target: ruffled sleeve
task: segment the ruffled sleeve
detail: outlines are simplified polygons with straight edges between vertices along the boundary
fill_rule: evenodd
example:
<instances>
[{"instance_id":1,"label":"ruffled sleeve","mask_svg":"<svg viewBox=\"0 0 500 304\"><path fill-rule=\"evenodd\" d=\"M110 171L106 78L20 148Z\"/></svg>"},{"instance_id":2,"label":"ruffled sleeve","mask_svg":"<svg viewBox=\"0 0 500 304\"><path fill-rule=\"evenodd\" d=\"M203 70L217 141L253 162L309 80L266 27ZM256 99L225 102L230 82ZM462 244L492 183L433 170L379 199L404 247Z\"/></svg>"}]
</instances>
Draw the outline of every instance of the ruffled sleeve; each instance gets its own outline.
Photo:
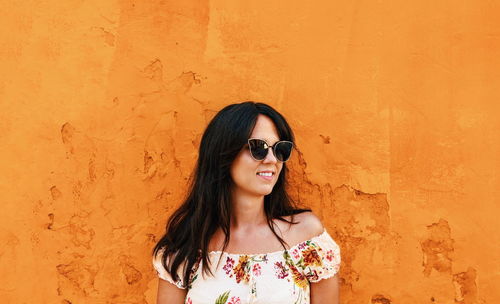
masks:
<instances>
[{"instance_id":1,"label":"ruffled sleeve","mask_svg":"<svg viewBox=\"0 0 500 304\"><path fill-rule=\"evenodd\" d=\"M300 268L309 282L317 282L323 279L332 277L339 271L341 261L340 248L325 229L322 234L294 246L290 252L296 266Z\"/></svg>"},{"instance_id":2,"label":"ruffled sleeve","mask_svg":"<svg viewBox=\"0 0 500 304\"><path fill-rule=\"evenodd\" d=\"M161 262L164 249L162 249L158 251L157 255L153 257L153 259L152 263L155 269L158 276L158 277L175 285L179 288L182 289L186 289L186 288L183 283L183 271L184 263L181 264L177 270L177 273L179 277L177 281L173 280L171 275L166 271ZM167 259L167 266L169 262L169 259Z\"/></svg>"}]
</instances>

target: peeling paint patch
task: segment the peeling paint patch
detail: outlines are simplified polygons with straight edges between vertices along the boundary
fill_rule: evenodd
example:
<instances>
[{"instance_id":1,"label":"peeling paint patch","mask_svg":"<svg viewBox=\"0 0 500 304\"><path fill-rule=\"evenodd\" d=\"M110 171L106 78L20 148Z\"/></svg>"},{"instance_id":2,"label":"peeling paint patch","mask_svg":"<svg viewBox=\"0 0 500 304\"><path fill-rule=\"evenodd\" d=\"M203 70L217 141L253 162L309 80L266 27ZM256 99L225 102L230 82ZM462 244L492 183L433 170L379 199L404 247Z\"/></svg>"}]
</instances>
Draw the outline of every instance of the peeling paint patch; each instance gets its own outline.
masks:
<instances>
[{"instance_id":1,"label":"peeling paint patch","mask_svg":"<svg viewBox=\"0 0 500 304\"><path fill-rule=\"evenodd\" d=\"M68 151L72 154L74 154L74 149L71 142L76 130L70 123L65 123L61 128L61 136L63 144L67 147Z\"/></svg>"},{"instance_id":2,"label":"peeling paint patch","mask_svg":"<svg viewBox=\"0 0 500 304\"><path fill-rule=\"evenodd\" d=\"M87 228L87 220L90 214L89 213L81 212L80 214L76 214L71 217L69 225L72 238L72 241L75 246L82 246L88 249L92 248L91 247L91 243L94 237L95 233L93 228Z\"/></svg>"},{"instance_id":3,"label":"peeling paint patch","mask_svg":"<svg viewBox=\"0 0 500 304\"><path fill-rule=\"evenodd\" d=\"M55 200L59 199L62 195L61 191L55 186L52 186L50 189L51 195L53 200Z\"/></svg>"},{"instance_id":4,"label":"peeling paint patch","mask_svg":"<svg viewBox=\"0 0 500 304\"><path fill-rule=\"evenodd\" d=\"M70 263L66 264L60 264L56 266L57 272L61 275L71 283L73 287L80 291L85 295L91 294L94 290L94 280L96 275L96 271L92 269L89 265L86 265L80 261L75 260ZM60 294L64 294L63 290L67 288L60 289ZM64 285L64 282L59 281L60 284Z\"/></svg>"},{"instance_id":5,"label":"peeling paint patch","mask_svg":"<svg viewBox=\"0 0 500 304\"><path fill-rule=\"evenodd\" d=\"M162 81L163 79L163 67L162 63L159 59L155 59L143 69L143 72L146 77L152 80L157 81Z\"/></svg>"},{"instance_id":6,"label":"peeling paint patch","mask_svg":"<svg viewBox=\"0 0 500 304\"><path fill-rule=\"evenodd\" d=\"M127 283L130 285L134 284L138 282L142 279L142 275L141 272L134 267L127 257L121 255L120 259L120 263L121 269L123 273L125 276Z\"/></svg>"},{"instance_id":7,"label":"peeling paint patch","mask_svg":"<svg viewBox=\"0 0 500 304\"><path fill-rule=\"evenodd\" d=\"M54 215L53 213L49 213L48 216L50 222L48 223L46 227L47 227L48 230L52 230L54 222Z\"/></svg>"},{"instance_id":8,"label":"peeling paint patch","mask_svg":"<svg viewBox=\"0 0 500 304\"><path fill-rule=\"evenodd\" d=\"M376 294L372 296L371 300L371 304L391 304L392 302L389 298L383 295L380 294Z\"/></svg>"},{"instance_id":9,"label":"peeling paint patch","mask_svg":"<svg viewBox=\"0 0 500 304\"><path fill-rule=\"evenodd\" d=\"M321 134L319 135L322 139L324 144L330 144L330 136L326 136Z\"/></svg>"},{"instance_id":10,"label":"peeling paint patch","mask_svg":"<svg viewBox=\"0 0 500 304\"><path fill-rule=\"evenodd\" d=\"M454 241L451 237L451 230L447 221L441 218L438 223L434 223L428 226L427 225L428 233L428 238L421 242L421 246L424 258L423 263L424 268L423 272L426 277L428 277L433 269L441 273L451 273L452 256L454 249Z\"/></svg>"},{"instance_id":11,"label":"peeling paint patch","mask_svg":"<svg viewBox=\"0 0 500 304\"><path fill-rule=\"evenodd\" d=\"M466 272L461 272L453 275L453 283L455 287L455 303L460 304L470 304L477 303L477 286L476 281L477 273L475 269L471 267L469 267Z\"/></svg>"}]
</instances>

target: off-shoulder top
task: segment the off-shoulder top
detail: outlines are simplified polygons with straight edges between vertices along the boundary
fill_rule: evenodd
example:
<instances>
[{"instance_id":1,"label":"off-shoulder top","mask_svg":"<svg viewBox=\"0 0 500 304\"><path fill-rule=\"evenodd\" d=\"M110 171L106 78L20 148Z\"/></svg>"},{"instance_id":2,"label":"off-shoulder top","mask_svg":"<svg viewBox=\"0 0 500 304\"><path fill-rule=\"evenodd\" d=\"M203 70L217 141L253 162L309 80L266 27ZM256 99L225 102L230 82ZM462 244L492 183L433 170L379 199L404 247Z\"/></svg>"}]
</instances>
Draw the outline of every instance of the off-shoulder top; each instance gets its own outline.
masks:
<instances>
[{"instance_id":1,"label":"off-shoulder top","mask_svg":"<svg viewBox=\"0 0 500 304\"><path fill-rule=\"evenodd\" d=\"M209 275L202 275L202 261L193 267L190 282L185 300L186 304L235 304L259 303L276 304L301 304L310 303L310 282L315 282L332 277L339 271L341 259L339 247L325 229L323 233L293 246L287 250L258 254L237 254L224 252L214 251L209 252L213 277ZM179 279L174 282L169 274L163 267L161 263L162 249L153 260L153 265L159 277L183 289L182 264L178 271ZM218 267L214 270L220 257L221 260Z\"/></svg>"}]
</instances>

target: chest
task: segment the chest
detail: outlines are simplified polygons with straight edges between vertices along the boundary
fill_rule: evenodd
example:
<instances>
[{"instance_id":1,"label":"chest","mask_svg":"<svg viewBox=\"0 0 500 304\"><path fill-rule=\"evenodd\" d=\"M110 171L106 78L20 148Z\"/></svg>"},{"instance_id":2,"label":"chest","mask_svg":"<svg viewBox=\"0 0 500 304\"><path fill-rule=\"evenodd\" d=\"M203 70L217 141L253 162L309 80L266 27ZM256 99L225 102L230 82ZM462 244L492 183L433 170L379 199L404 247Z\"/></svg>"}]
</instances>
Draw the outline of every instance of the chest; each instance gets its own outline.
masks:
<instances>
[{"instance_id":1,"label":"chest","mask_svg":"<svg viewBox=\"0 0 500 304\"><path fill-rule=\"evenodd\" d=\"M266 253L283 250L282 246L278 239L273 235L269 235L261 236L248 234L250 235L231 236L229 242L224 251L230 253L253 254L262 253ZM210 251L222 251L223 246L224 242L224 235L220 235L215 237L211 243L212 244Z\"/></svg>"},{"instance_id":2,"label":"chest","mask_svg":"<svg viewBox=\"0 0 500 304\"><path fill-rule=\"evenodd\" d=\"M253 255L235 255L225 253L221 256L217 254L211 254L212 267L210 268L215 276L203 275L199 270L192 284L192 288L187 292L186 303L196 304L209 303L229 303L233 304L262 303L274 304L283 303L309 303L309 283L297 269L287 263L281 251L269 254Z\"/></svg>"},{"instance_id":3,"label":"chest","mask_svg":"<svg viewBox=\"0 0 500 304\"><path fill-rule=\"evenodd\" d=\"M241 232L231 232L230 238L228 244L224 250L226 253L251 254L268 253L285 250L278 239L269 228L267 230L257 231L249 233ZM296 233L294 229L285 230L281 230L276 229L276 233L286 242L288 248L301 241L302 241L301 236ZM222 230L218 230L212 237L208 248L209 252L216 251L222 251L224 243L225 236Z\"/></svg>"}]
</instances>

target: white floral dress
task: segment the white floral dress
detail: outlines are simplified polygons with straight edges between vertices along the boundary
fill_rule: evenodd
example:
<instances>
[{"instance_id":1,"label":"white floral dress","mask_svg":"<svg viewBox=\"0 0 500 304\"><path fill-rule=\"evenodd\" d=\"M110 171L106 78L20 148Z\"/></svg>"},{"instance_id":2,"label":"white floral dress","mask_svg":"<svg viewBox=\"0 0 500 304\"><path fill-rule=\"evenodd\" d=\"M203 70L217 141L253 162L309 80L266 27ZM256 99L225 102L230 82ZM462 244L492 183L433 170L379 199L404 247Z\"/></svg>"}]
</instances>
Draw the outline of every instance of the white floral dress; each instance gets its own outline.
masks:
<instances>
[{"instance_id":1,"label":"white floral dress","mask_svg":"<svg viewBox=\"0 0 500 304\"><path fill-rule=\"evenodd\" d=\"M221 251L213 251L209 253L214 277L208 275L202 276L202 261L192 269L190 287L186 295L185 304L245 304L250 303L285 304L303 304L310 303L310 282L316 282L333 276L339 271L341 259L339 247L325 229L322 234L295 245L286 250L260 254L235 254L222 252L222 259L218 268L214 271L220 256ZM175 282L161 265L161 252L153 260L153 265L159 277L183 289L182 274L182 263L178 271L180 278Z\"/></svg>"}]
</instances>

